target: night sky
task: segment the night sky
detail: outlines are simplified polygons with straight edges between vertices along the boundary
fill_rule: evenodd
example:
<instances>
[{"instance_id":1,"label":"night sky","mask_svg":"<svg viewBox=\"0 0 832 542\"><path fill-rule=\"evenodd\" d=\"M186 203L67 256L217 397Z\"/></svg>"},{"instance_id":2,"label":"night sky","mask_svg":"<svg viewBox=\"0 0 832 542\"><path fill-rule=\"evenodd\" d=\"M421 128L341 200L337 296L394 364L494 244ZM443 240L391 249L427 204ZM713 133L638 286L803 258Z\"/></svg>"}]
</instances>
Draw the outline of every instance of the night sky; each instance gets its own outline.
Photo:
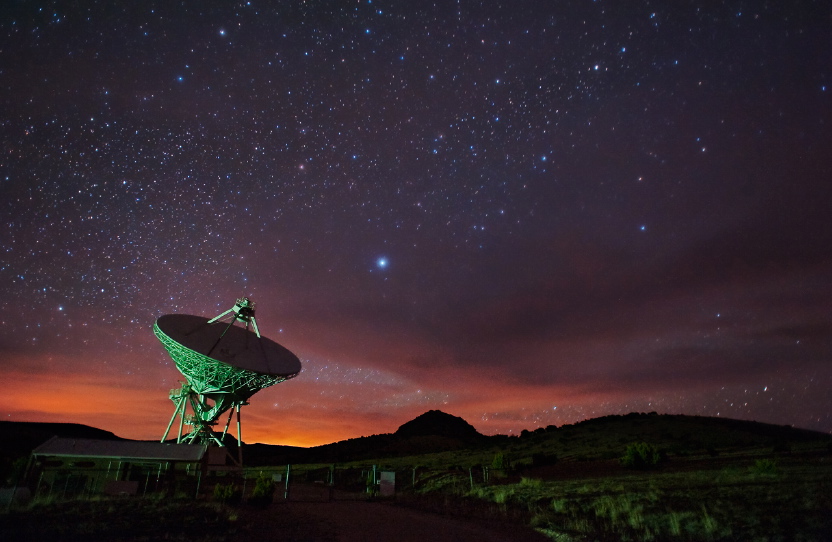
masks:
<instances>
[{"instance_id":1,"label":"night sky","mask_svg":"<svg viewBox=\"0 0 832 542\"><path fill-rule=\"evenodd\" d=\"M216 316L244 294L255 300L260 331L295 352L304 363L300 376L256 394L243 412L244 440L310 446L389 431L431 408L463 417L484 434L508 433L634 411L730 417L832 431L832 14L829 2L468 1L114 2L13 0L0 6L0 304L0 407L4 420L87 423L128 438L159 439L174 409L167 392L182 378L152 332L153 321L166 312Z\"/></svg>"}]
</instances>

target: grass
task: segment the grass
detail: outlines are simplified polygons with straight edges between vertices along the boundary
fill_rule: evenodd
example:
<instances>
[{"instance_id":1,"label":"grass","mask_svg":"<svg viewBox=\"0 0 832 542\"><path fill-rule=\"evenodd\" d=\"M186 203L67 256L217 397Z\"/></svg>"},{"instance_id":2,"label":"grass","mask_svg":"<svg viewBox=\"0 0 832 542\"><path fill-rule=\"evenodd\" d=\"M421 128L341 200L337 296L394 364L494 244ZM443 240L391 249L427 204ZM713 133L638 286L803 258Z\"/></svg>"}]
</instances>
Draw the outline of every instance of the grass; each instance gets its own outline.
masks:
<instances>
[{"instance_id":1,"label":"grass","mask_svg":"<svg viewBox=\"0 0 832 542\"><path fill-rule=\"evenodd\" d=\"M719 542L733 540L825 540L832 531L832 461L832 447L826 439L773 443L772 437L760 438L737 432L735 425L685 433L684 429L697 420L682 419L679 426L659 417L657 426L634 435L610 426L565 428L534 434L522 439L506 439L501 446L380 459L377 463L380 470L395 470L399 503L471 518L496 518L528 523L555 541L670 540ZM628 452L645 458L643 470L634 470L618 460ZM339 464L337 468L367 468L367 461ZM503 469L494 468L496 456L512 459ZM629 427L645 419L626 420ZM490 477L483 476L484 466L490 467ZM553 461L541 462L540 457L552 457ZM299 470L319 466L304 464Z\"/></svg>"},{"instance_id":2,"label":"grass","mask_svg":"<svg viewBox=\"0 0 832 542\"><path fill-rule=\"evenodd\" d=\"M397 502L453 515L492 520L496 518L530 524L556 542L640 540L671 541L787 540L804 541L832 539L832 442L827 436L807 435L782 427L761 427L744 422L671 416L631 415L594 420L551 430L539 430L520 438L500 438L470 449L358 461L293 465L291 480L307 484L326 483L334 465L336 490L365 493L367 475L373 468L396 471ZM225 540L248 539L243 526L252 508L246 503L237 508L227 505L280 491L283 481L275 485L271 476L287 472L284 464L247 469L245 478L221 477L214 485L204 484L205 497L217 502L169 499L96 499L72 503L43 502L0 516L0 540L48 539L53 540ZM282 520L281 531L310 528L289 515L271 516L269 521ZM643 470L628 469L619 459L628 455L640 457Z\"/></svg>"},{"instance_id":3,"label":"grass","mask_svg":"<svg viewBox=\"0 0 832 542\"><path fill-rule=\"evenodd\" d=\"M776 478L769 473L770 463L758 461L751 469L729 469L713 472L704 471L626 475L589 480L549 481L522 479L519 483L477 488L470 496L500 504L510 504L530 511L530 524L554 540L674 540L697 541L748 540L820 540L832 531L832 524L826 513L832 506L832 468L780 467Z\"/></svg>"},{"instance_id":4,"label":"grass","mask_svg":"<svg viewBox=\"0 0 832 542\"><path fill-rule=\"evenodd\" d=\"M753 466L748 469L754 474L765 476L777 476L779 473L776 460L768 458L758 459Z\"/></svg>"},{"instance_id":5,"label":"grass","mask_svg":"<svg viewBox=\"0 0 832 542\"><path fill-rule=\"evenodd\" d=\"M399 503L470 518L501 518L530 524L555 541L657 540L708 541L751 540L825 540L832 531L832 445L827 437L781 440L780 431L789 436L790 428L768 426L765 433L755 434L745 422L657 416L644 416L600 421L531 434L523 438L508 438L496 444L473 449L380 459L376 462L380 470L395 470ZM369 461L338 464L338 468L366 469ZM629 455L641 459L637 465L619 459ZM297 471L322 467L304 464Z\"/></svg>"},{"instance_id":6,"label":"grass","mask_svg":"<svg viewBox=\"0 0 832 542\"><path fill-rule=\"evenodd\" d=\"M101 499L54 502L36 502L25 509L0 514L0 540L100 540L132 542L157 540L221 542L235 539L239 529L237 512L233 509L213 503L195 502L191 500L135 499Z\"/></svg>"}]
</instances>

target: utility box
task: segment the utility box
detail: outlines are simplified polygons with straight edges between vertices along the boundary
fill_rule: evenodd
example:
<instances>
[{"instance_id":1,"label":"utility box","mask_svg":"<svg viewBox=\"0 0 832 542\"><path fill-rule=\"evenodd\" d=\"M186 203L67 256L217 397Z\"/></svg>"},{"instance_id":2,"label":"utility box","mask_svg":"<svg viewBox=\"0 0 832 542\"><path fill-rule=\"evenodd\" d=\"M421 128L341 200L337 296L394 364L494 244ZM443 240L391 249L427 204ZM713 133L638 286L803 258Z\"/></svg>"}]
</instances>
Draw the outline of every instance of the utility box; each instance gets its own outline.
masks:
<instances>
[{"instance_id":1,"label":"utility box","mask_svg":"<svg viewBox=\"0 0 832 542\"><path fill-rule=\"evenodd\" d=\"M379 492L380 496L393 496L395 493L395 471L381 471L379 479Z\"/></svg>"}]
</instances>

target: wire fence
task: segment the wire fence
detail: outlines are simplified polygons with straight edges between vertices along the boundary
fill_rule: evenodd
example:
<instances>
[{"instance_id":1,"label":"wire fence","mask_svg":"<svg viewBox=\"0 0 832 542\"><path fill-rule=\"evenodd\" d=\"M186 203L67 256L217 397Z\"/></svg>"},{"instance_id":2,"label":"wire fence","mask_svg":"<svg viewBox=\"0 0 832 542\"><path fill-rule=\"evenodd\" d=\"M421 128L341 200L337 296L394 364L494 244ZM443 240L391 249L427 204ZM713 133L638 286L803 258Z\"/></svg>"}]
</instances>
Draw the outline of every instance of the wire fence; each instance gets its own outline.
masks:
<instances>
[{"instance_id":1,"label":"wire fence","mask_svg":"<svg viewBox=\"0 0 832 542\"><path fill-rule=\"evenodd\" d=\"M45 501L94 499L105 497L184 498L246 502L266 497L268 501L326 502L336 500L358 500L393 496L400 493L413 493L437 485L462 493L479 485L489 483L489 468L463 468L389 467L382 464L343 467L334 464L326 466L300 464L241 469L237 468L207 469L194 465L174 467L164 464L135 462L118 468L78 467L46 468L31 472L19 491L13 491L7 499L20 499L22 495L31 496L25 500Z\"/></svg>"}]
</instances>

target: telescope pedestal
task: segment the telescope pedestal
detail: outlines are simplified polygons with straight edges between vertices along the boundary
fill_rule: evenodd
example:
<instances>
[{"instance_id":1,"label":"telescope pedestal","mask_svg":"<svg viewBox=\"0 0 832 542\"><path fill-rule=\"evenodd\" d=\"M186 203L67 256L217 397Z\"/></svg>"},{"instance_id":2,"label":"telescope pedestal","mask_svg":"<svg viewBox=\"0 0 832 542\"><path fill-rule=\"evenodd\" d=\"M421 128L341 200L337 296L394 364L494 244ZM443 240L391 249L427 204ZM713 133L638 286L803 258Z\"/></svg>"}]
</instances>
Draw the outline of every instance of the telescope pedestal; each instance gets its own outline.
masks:
<instances>
[{"instance_id":1,"label":"telescope pedestal","mask_svg":"<svg viewBox=\"0 0 832 542\"><path fill-rule=\"evenodd\" d=\"M218 412L218 407L225 406L226 401L224 396L212 406L205 401L205 397L195 392L186 382L181 388L170 390L169 396L175 406L173 414L160 442L165 442L175 422L179 418L176 443L215 445L226 449L229 458L238 465L242 467L241 407L249 403L238 401L232 401L228 412L228 416L222 433L219 437L213 428L216 424L216 419L223 412ZM236 419L237 459L233 457L224 442L233 417L236 412ZM183 429L186 424L192 427L187 434L183 435ZM186 410L189 405L192 414L187 414Z\"/></svg>"}]
</instances>

